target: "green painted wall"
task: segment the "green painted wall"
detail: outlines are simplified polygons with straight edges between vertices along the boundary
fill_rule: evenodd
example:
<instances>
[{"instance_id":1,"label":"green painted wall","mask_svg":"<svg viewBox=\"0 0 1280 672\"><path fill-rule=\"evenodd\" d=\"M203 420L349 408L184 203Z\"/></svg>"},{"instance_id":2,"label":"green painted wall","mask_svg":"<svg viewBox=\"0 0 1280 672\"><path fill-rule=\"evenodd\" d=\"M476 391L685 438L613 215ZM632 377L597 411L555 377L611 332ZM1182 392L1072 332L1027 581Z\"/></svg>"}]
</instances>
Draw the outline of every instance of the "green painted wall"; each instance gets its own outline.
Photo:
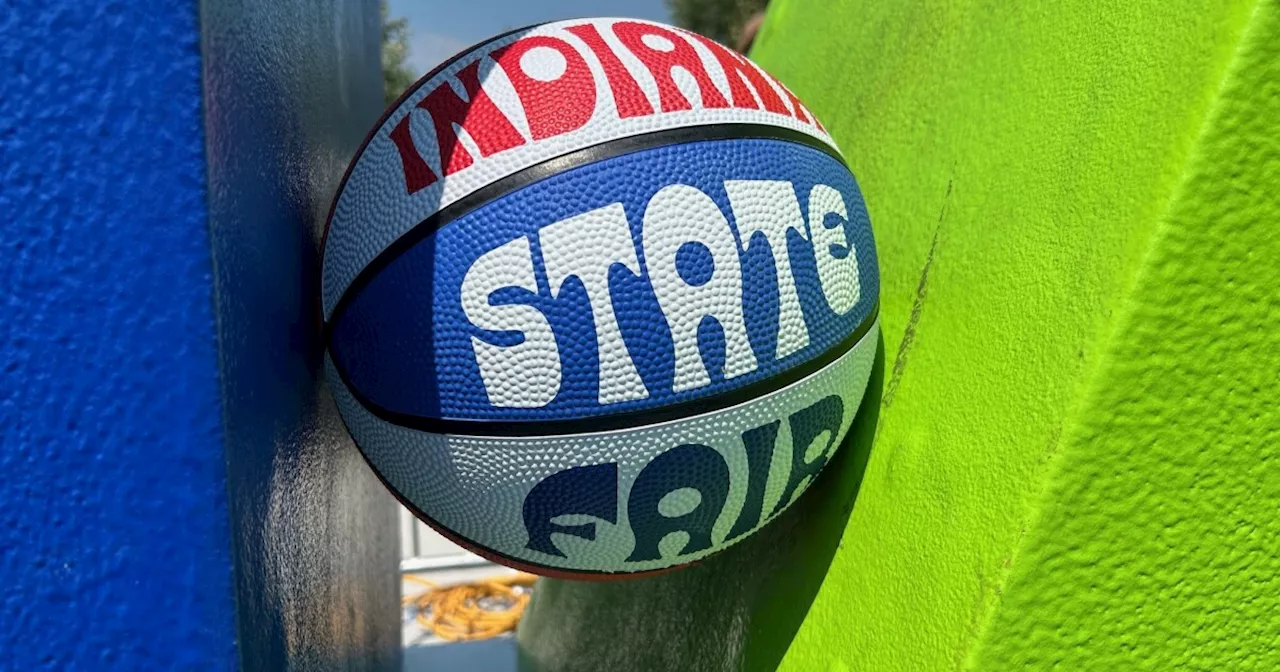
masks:
<instances>
[{"instance_id":1,"label":"green painted wall","mask_svg":"<svg viewBox=\"0 0 1280 672\"><path fill-rule=\"evenodd\" d=\"M843 456L786 515L756 536L692 569L619 585L542 581L519 637L528 669L689 670L844 670L1061 669L1280 669L1280 324L1280 0L851 1L774 0L753 56L807 101L841 143L868 201L882 265L883 372L878 406L864 407Z\"/></svg>"},{"instance_id":2,"label":"green painted wall","mask_svg":"<svg viewBox=\"0 0 1280 672\"><path fill-rule=\"evenodd\" d=\"M1280 446L1280 49L1280 4L1274 0L1178 2L1076 0L1050 3L968 1L825 4L808 0L776 0L754 55L809 103L840 141L867 196L881 254L887 377L877 436L842 546L782 665L791 670L1045 669L1280 668Z\"/></svg>"}]
</instances>

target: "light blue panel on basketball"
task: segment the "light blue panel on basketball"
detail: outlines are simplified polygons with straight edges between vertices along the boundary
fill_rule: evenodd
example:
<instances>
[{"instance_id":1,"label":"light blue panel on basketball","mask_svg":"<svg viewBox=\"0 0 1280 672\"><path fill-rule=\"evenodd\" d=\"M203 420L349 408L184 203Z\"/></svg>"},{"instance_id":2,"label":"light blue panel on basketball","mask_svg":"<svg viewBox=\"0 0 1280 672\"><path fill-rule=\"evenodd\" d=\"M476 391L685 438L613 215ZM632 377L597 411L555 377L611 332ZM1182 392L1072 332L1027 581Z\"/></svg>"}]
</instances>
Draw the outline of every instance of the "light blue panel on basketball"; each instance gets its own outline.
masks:
<instances>
[{"instance_id":1,"label":"light blue panel on basketball","mask_svg":"<svg viewBox=\"0 0 1280 672\"><path fill-rule=\"evenodd\" d=\"M879 291L877 262L866 209L854 179L838 159L812 146L781 140L744 138L674 144L631 152L574 167L481 204L432 233L430 220L377 262L349 292L332 321L330 347L339 370L366 407L398 423L428 427L437 419L491 422L561 420L649 413L677 406L687 410L714 398L755 396L849 348L873 315ZM710 380L677 390L676 342L655 287L664 281L651 241L645 242L646 214L674 185L691 186L715 204L732 236L733 257L716 269L709 247L700 243L680 245L673 258L678 283L696 288L717 273L733 272L741 288L741 317L754 366L728 376L729 339L718 320L705 317L697 327L697 352ZM463 308L464 284L480 258L504 246L532 268L526 285L486 285L487 305L529 305L546 318L558 352L559 382L553 398L543 404L518 407L495 404L478 363L477 347L515 347L527 337L519 331L484 330ZM586 250L558 250L549 224L619 207L637 263L617 262L608 269L607 284L617 330L643 386L643 397L602 402L602 350L589 289L580 276L549 275L548 260L589 254ZM785 233L785 255L761 232L743 237L754 204L744 194L770 198L768 213L793 212L776 201L795 200L793 227ZM824 260L847 258L852 250L857 266L855 301L834 307L830 280L825 288L818 267ZM805 340L779 347L780 320L788 281L793 283ZM536 368L517 372L529 380L546 372ZM834 193L843 207L829 208ZM814 225L823 228L815 243Z\"/></svg>"}]
</instances>

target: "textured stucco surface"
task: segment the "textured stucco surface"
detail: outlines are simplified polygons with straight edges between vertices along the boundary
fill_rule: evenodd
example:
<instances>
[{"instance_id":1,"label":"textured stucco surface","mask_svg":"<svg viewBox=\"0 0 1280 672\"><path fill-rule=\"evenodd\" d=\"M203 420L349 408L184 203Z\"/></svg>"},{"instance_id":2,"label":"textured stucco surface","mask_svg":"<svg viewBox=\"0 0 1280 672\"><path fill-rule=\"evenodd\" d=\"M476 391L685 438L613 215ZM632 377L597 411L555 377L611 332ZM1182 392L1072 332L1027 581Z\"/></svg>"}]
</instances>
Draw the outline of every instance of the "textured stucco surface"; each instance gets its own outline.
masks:
<instances>
[{"instance_id":1,"label":"textured stucco surface","mask_svg":"<svg viewBox=\"0 0 1280 672\"><path fill-rule=\"evenodd\" d=\"M780 0L774 7L755 54L820 114L846 151L865 190L881 251L888 374L877 439L842 545L782 668L792 670L1047 669L1274 669L1277 663L1274 513L1280 500L1274 461L1280 329L1276 300L1277 204L1277 4L1272 0L1232 2L856 3L836 12L803 0Z\"/></svg>"},{"instance_id":2,"label":"textured stucco surface","mask_svg":"<svg viewBox=\"0 0 1280 672\"><path fill-rule=\"evenodd\" d=\"M71 670L234 669L236 661L231 559L206 208L197 9L193 3L141 4L7 1L0 9L0 304L5 308L0 323L0 669Z\"/></svg>"},{"instance_id":3,"label":"textured stucco surface","mask_svg":"<svg viewBox=\"0 0 1280 672\"><path fill-rule=\"evenodd\" d=\"M7 309L0 323L0 670L396 669L400 652L394 505L348 440L319 377L316 295L318 227L347 160L381 109L377 2L28 2L0 2L0 303Z\"/></svg>"},{"instance_id":4,"label":"textured stucco surface","mask_svg":"<svg viewBox=\"0 0 1280 672\"><path fill-rule=\"evenodd\" d=\"M243 670L396 669L399 665L399 601L397 523L393 499L367 467L343 428L330 393L321 380L318 302L320 228L347 163L382 110L378 3L362 0L302 1L204 0L202 7L205 106L208 131L209 233L213 245L232 519L238 522L234 540L240 652Z\"/></svg>"},{"instance_id":5,"label":"textured stucco surface","mask_svg":"<svg viewBox=\"0 0 1280 672\"><path fill-rule=\"evenodd\" d=\"M976 658L979 668L1144 669L1280 670L1280 473L1280 219L1280 2L1259 3L1168 211L1160 224L1134 290L1067 441L1035 521L1019 549L1002 600Z\"/></svg>"}]
</instances>

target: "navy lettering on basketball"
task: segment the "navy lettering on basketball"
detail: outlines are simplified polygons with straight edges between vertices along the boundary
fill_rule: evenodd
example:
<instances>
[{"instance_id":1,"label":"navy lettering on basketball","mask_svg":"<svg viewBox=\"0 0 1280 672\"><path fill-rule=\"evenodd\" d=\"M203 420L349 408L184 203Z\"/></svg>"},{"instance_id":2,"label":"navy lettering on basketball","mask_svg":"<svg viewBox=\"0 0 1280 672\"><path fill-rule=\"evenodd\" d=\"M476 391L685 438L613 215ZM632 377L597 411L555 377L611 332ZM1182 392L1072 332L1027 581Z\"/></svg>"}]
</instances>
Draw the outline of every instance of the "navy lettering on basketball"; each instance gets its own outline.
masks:
<instances>
[{"instance_id":1,"label":"navy lettering on basketball","mask_svg":"<svg viewBox=\"0 0 1280 672\"><path fill-rule=\"evenodd\" d=\"M661 559L660 543L670 534L681 531L687 534L687 540L677 555L694 553L712 546L712 529L725 503L729 489L729 469L720 453L708 446L697 444L684 444L662 453L646 465L633 482L628 502L628 514L632 531L635 536L635 546L627 561L633 562ZM681 490L690 490L697 493L697 503L687 512L669 515L659 509L664 498Z\"/></svg>"},{"instance_id":2,"label":"navy lettering on basketball","mask_svg":"<svg viewBox=\"0 0 1280 672\"><path fill-rule=\"evenodd\" d=\"M733 540L755 529L760 522L765 492L772 458L781 421L775 421L752 429L742 434L742 439L747 457L748 481L746 496L741 513L726 537L726 541Z\"/></svg>"},{"instance_id":3,"label":"navy lettering on basketball","mask_svg":"<svg viewBox=\"0 0 1280 672\"><path fill-rule=\"evenodd\" d=\"M809 486L830 457L846 420L843 401L839 395L829 395L786 417L791 437L786 483L779 499L766 511L766 492L783 419L779 418L742 432L740 438L747 457L746 482L733 482L726 461L719 451L702 444L681 444L657 455L642 468L632 483L626 506L627 521L635 541L627 562L645 562L662 558L661 544L670 534L684 532L688 538L676 555L693 555L717 543L728 543L751 532L784 509L799 492ZM596 540L596 523L555 524L554 517L574 515L594 517L615 524L618 519L618 464L608 463L567 469L547 476L532 488L523 503L523 518L528 536L527 549L565 558L565 554L552 542L551 533L567 534L588 541ZM734 489L745 489L743 503L734 523L722 541L713 537L713 529ZM688 501L692 492L697 503L685 511L663 511L663 499L683 494ZM825 437L814 459L805 459L808 449Z\"/></svg>"},{"instance_id":4,"label":"navy lettering on basketball","mask_svg":"<svg viewBox=\"0 0 1280 672\"><path fill-rule=\"evenodd\" d=\"M839 396L831 395L802 410L790 415L788 419L792 437L791 458L791 467L786 485L780 498L770 515L775 515L788 505L798 489L809 484L825 465L837 442L843 419L844 404ZM824 435L826 440L812 460L806 459L806 454L815 441Z\"/></svg>"},{"instance_id":5,"label":"navy lettering on basketball","mask_svg":"<svg viewBox=\"0 0 1280 672\"><path fill-rule=\"evenodd\" d=\"M596 527L595 523L561 524L554 522L556 517L573 515L594 517L614 524L617 520L617 464L608 464L576 467L557 473L541 481L528 492L523 503L523 520L529 538L525 548L547 554L564 557L564 553L553 543L551 535L555 533L570 535L589 541L596 540Z\"/></svg>"}]
</instances>

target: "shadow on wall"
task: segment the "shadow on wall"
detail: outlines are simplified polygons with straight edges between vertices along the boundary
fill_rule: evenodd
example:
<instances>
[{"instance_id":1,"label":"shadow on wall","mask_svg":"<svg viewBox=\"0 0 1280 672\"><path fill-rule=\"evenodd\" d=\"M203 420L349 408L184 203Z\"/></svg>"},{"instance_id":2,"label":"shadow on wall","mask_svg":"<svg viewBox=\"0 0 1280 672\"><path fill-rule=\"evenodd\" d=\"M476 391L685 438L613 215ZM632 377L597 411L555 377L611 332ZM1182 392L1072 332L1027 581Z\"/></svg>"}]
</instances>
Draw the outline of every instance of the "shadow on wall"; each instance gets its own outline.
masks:
<instances>
[{"instance_id":1,"label":"shadow on wall","mask_svg":"<svg viewBox=\"0 0 1280 672\"><path fill-rule=\"evenodd\" d=\"M199 2L207 163L209 236L213 256L231 534L235 557L237 652L245 670L376 670L397 667L400 657L395 505L362 462L342 428L330 393L320 384L321 343L317 332L318 228L349 158L382 104L377 13L361 0L207 0ZM217 667L207 661L174 666L202 669Z\"/></svg>"},{"instance_id":2,"label":"shadow on wall","mask_svg":"<svg viewBox=\"0 0 1280 672\"><path fill-rule=\"evenodd\" d=\"M876 432L884 371L883 341L881 337L867 391L847 438L814 485L781 516L744 541L694 566L654 577L616 582L583 582L541 579L519 632L520 669L525 672L546 672L570 670L653 671L775 670L805 617L838 547L855 501Z\"/></svg>"}]
</instances>

